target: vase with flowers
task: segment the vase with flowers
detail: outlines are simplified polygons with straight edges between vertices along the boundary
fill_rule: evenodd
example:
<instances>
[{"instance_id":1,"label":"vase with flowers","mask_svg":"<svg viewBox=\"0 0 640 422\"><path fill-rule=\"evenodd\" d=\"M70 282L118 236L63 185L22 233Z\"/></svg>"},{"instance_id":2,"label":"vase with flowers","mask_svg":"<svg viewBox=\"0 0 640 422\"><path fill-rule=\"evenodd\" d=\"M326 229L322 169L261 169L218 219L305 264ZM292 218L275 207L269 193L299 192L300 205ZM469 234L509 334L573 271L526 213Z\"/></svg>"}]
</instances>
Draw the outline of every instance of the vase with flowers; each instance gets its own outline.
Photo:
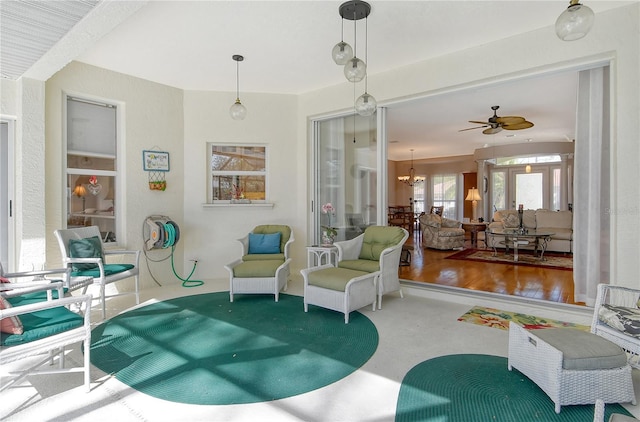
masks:
<instances>
[{"instance_id":1,"label":"vase with flowers","mask_svg":"<svg viewBox=\"0 0 640 422\"><path fill-rule=\"evenodd\" d=\"M337 233L336 228L332 227L331 222L331 216L335 213L335 209L330 202L322 205L322 213L327 214L328 220L328 224L325 226L321 226L322 230L322 245L332 245L335 240Z\"/></svg>"}]
</instances>

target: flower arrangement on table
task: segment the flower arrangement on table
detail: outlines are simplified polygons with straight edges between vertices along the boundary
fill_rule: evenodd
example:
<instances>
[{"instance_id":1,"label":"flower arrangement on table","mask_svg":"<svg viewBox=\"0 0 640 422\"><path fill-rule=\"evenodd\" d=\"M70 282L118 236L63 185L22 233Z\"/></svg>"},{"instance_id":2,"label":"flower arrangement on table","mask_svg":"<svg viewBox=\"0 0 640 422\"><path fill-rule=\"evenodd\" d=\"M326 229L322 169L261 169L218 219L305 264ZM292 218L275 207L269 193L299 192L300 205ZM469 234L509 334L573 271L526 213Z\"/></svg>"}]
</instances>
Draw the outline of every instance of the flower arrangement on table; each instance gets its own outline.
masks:
<instances>
[{"instance_id":1,"label":"flower arrangement on table","mask_svg":"<svg viewBox=\"0 0 640 422\"><path fill-rule=\"evenodd\" d=\"M337 234L337 229L331 226L331 215L335 214L335 209L330 202L322 205L322 213L327 214L328 220L328 226L320 226L323 230L323 244L332 244L334 239Z\"/></svg>"}]
</instances>

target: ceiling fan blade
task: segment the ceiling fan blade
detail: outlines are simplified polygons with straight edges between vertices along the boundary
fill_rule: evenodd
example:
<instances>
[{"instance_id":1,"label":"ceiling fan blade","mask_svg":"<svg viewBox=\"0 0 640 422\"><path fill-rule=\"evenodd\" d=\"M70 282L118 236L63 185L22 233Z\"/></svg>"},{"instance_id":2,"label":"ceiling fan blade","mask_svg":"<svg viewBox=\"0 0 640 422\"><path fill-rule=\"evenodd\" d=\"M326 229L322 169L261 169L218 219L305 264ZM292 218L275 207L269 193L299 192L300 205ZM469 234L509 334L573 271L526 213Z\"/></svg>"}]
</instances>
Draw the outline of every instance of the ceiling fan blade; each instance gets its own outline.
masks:
<instances>
[{"instance_id":1,"label":"ceiling fan blade","mask_svg":"<svg viewBox=\"0 0 640 422\"><path fill-rule=\"evenodd\" d=\"M526 121L525 118L518 116L504 116L500 117L497 117L496 120L497 123L506 124L504 125L509 124L508 125L521 123Z\"/></svg>"},{"instance_id":2,"label":"ceiling fan blade","mask_svg":"<svg viewBox=\"0 0 640 422\"><path fill-rule=\"evenodd\" d=\"M533 122L525 121L524 122L513 124L505 124L501 127L507 130L520 130L529 128L534 126Z\"/></svg>"},{"instance_id":3,"label":"ceiling fan blade","mask_svg":"<svg viewBox=\"0 0 640 422\"><path fill-rule=\"evenodd\" d=\"M503 130L502 129L501 127L490 127L490 128L483 130L483 132L481 133L488 135L494 134L499 132Z\"/></svg>"},{"instance_id":4,"label":"ceiling fan blade","mask_svg":"<svg viewBox=\"0 0 640 422\"><path fill-rule=\"evenodd\" d=\"M475 127L459 130L459 132L471 130L487 127L489 125L485 125L481 126Z\"/></svg>"},{"instance_id":5,"label":"ceiling fan blade","mask_svg":"<svg viewBox=\"0 0 640 422\"><path fill-rule=\"evenodd\" d=\"M469 123L482 124L486 126L487 126L490 124L486 121L469 121Z\"/></svg>"}]
</instances>

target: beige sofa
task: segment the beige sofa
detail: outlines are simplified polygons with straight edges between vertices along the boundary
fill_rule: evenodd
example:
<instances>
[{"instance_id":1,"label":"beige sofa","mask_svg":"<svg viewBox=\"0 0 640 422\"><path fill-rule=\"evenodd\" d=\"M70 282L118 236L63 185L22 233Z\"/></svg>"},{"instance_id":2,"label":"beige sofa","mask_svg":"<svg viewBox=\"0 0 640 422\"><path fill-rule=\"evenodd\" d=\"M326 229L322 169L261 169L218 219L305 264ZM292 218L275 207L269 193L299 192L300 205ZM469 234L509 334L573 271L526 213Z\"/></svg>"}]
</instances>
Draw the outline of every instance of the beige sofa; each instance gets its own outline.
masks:
<instances>
[{"instance_id":1,"label":"beige sofa","mask_svg":"<svg viewBox=\"0 0 640 422\"><path fill-rule=\"evenodd\" d=\"M547 245L546 251L565 252L572 253L572 237L573 233L572 222L572 211L553 211L545 209L538 209L536 210L524 210L523 215L523 224L524 228L529 229L549 231L554 233ZM519 228L519 218L517 210L501 210L494 213L493 220L489 225L489 229ZM502 240L497 237L494 240L498 242Z\"/></svg>"}]
</instances>

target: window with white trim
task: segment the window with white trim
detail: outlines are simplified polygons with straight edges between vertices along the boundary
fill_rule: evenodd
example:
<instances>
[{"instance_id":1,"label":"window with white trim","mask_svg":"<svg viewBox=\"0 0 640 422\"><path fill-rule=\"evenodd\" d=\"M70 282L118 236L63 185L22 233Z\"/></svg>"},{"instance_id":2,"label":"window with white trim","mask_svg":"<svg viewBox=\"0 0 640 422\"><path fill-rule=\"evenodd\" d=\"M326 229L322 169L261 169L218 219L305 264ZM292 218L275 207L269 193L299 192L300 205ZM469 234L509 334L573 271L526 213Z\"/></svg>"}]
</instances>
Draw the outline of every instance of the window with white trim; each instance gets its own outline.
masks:
<instances>
[{"instance_id":1,"label":"window with white trim","mask_svg":"<svg viewBox=\"0 0 640 422\"><path fill-rule=\"evenodd\" d=\"M66 117L65 133L66 137L66 176L65 185L67 212L67 227L98 226L104 242L116 242L119 225L116 212L117 196L116 182L118 174L118 165L117 136L118 130L117 105L83 98L67 96L65 109Z\"/></svg>"},{"instance_id":2,"label":"window with white trim","mask_svg":"<svg viewBox=\"0 0 640 422\"><path fill-rule=\"evenodd\" d=\"M216 204L227 203L263 203L267 202L268 184L266 162L267 164L267 147L263 145L239 145L208 143L209 175L208 203Z\"/></svg>"}]
</instances>

